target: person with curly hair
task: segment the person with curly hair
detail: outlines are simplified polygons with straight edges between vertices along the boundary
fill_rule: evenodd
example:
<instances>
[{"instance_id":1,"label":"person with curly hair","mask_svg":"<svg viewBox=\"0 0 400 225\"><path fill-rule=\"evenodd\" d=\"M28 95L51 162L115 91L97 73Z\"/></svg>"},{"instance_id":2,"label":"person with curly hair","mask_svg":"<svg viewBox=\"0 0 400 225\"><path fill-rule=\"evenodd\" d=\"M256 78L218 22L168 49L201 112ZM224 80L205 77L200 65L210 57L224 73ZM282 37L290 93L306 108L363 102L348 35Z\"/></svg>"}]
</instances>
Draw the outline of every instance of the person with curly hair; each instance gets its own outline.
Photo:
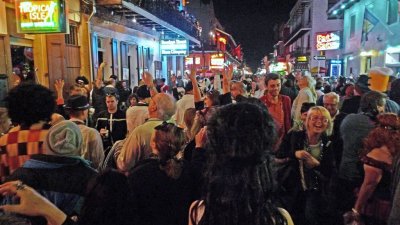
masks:
<instances>
[{"instance_id":1,"label":"person with curly hair","mask_svg":"<svg viewBox=\"0 0 400 225\"><path fill-rule=\"evenodd\" d=\"M276 140L276 135L272 118L263 104L237 103L221 107L209 120L206 128L202 129L196 137L196 151L206 151L208 155L204 180L204 191L203 198L192 203L189 213L189 224L214 225L253 224L265 225L270 224L292 224L289 216L285 218L277 207L273 204L271 194L273 182L269 166L269 155Z\"/></svg>"},{"instance_id":2,"label":"person with curly hair","mask_svg":"<svg viewBox=\"0 0 400 225\"><path fill-rule=\"evenodd\" d=\"M50 121L56 105L55 98L52 91L45 87L37 84L29 83L23 83L10 90L6 99L8 114L12 122L16 126L9 130L7 134L3 135L0 139L0 153L1 157L0 168L0 179L4 182L4 178L18 168L33 155L44 153L43 144L50 125L47 123Z\"/></svg>"},{"instance_id":3,"label":"person with curly hair","mask_svg":"<svg viewBox=\"0 0 400 225\"><path fill-rule=\"evenodd\" d=\"M389 215L391 207L391 191L390 191L392 175L392 167L395 158L399 155L400 145L400 121L397 115L390 113L385 113L377 116L377 126L368 135L364 140L364 149L360 156L363 163L364 173L364 180L359 190L357 199L351 213L357 217L361 215L365 216L365 223L373 225L385 225Z\"/></svg>"}]
</instances>

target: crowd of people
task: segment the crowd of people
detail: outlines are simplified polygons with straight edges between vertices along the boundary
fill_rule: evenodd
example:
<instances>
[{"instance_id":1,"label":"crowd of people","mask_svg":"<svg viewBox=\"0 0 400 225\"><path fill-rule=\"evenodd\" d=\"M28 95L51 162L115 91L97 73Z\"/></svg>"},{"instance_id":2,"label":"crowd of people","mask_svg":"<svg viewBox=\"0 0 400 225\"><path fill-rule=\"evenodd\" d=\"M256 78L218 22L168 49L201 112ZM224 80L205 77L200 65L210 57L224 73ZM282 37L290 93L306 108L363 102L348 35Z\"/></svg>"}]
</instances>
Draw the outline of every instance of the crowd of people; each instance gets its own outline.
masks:
<instances>
[{"instance_id":1,"label":"crowd of people","mask_svg":"<svg viewBox=\"0 0 400 225\"><path fill-rule=\"evenodd\" d=\"M86 77L80 76L69 89L69 96L63 96L64 82L58 79L55 84L55 93L43 86L29 82L22 82L10 90L6 99L8 110L0 110L0 148L1 208L0 224L77 224L139 224L180 225L287 224L305 225L344 224L395 225L400 223L399 155L400 135L398 79L391 77L377 89L371 74L361 75L356 81L341 79L335 86L305 71L296 71L286 76L271 73L264 76L232 80L234 70L231 66L207 80L196 75L196 68L192 68L184 77L171 76L168 85L165 80L153 80L153 76L146 71L142 76L141 85L130 89L127 81L120 81L113 75L104 81L103 70L106 64L101 63L91 91Z\"/></svg>"}]
</instances>

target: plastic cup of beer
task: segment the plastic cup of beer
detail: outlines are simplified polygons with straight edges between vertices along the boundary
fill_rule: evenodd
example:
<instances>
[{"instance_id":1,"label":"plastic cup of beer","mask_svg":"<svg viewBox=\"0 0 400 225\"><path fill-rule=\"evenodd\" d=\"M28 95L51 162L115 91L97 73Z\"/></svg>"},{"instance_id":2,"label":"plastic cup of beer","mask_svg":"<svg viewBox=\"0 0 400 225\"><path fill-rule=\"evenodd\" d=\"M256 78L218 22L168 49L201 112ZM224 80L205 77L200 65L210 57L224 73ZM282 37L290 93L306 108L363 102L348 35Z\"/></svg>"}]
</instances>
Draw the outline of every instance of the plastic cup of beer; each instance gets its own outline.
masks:
<instances>
[{"instance_id":1,"label":"plastic cup of beer","mask_svg":"<svg viewBox=\"0 0 400 225\"><path fill-rule=\"evenodd\" d=\"M389 68L379 67L375 68L370 69L369 73L369 88L374 91L383 92L387 91L388 81L389 83L389 77L393 74L393 70Z\"/></svg>"}]
</instances>

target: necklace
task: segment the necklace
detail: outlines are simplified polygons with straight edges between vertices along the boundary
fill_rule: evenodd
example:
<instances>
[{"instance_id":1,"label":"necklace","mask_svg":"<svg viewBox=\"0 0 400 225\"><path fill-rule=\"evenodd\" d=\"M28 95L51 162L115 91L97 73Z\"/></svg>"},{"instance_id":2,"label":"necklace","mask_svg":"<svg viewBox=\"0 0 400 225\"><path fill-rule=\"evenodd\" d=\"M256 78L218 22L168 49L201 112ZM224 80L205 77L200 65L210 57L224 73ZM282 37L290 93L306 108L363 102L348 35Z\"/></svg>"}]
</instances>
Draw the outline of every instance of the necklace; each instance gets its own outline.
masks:
<instances>
[{"instance_id":1,"label":"necklace","mask_svg":"<svg viewBox=\"0 0 400 225\"><path fill-rule=\"evenodd\" d=\"M309 153L315 158L319 161L321 161L322 160L324 151L323 150L324 145L321 139L319 139L319 143L318 141L316 145L310 145L309 142L308 137L307 137L304 142L305 150ZM319 151L318 157L315 151L318 147Z\"/></svg>"}]
</instances>

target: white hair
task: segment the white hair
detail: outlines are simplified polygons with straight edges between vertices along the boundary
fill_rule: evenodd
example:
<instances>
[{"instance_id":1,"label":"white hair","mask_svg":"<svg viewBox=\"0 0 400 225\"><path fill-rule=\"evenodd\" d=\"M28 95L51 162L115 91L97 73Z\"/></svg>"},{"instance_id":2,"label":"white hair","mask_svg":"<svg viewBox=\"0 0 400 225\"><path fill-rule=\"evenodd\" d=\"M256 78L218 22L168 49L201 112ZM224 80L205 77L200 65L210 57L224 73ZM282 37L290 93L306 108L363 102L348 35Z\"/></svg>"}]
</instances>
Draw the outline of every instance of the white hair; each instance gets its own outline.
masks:
<instances>
[{"instance_id":1,"label":"white hair","mask_svg":"<svg viewBox=\"0 0 400 225\"><path fill-rule=\"evenodd\" d=\"M333 92L330 92L326 94L323 96L323 100L325 103L325 99L328 98L332 98L336 99L337 103L339 103L340 99L339 95L337 93Z\"/></svg>"}]
</instances>

